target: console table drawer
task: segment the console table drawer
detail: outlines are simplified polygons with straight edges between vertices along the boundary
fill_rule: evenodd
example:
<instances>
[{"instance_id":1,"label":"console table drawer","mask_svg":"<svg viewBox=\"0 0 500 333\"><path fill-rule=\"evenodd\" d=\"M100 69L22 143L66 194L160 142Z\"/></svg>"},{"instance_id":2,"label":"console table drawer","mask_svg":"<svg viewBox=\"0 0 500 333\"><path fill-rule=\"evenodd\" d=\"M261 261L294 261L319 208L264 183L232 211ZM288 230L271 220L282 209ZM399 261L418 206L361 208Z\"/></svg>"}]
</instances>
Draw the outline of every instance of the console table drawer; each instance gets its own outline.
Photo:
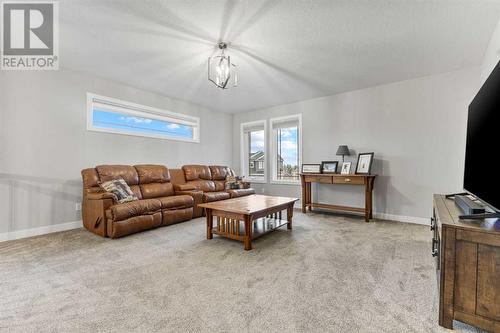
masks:
<instances>
[{"instance_id":1,"label":"console table drawer","mask_svg":"<svg viewBox=\"0 0 500 333\"><path fill-rule=\"evenodd\" d=\"M332 184L332 177L330 176L314 176L310 175L312 176L305 176L305 182L316 182L323 183Z\"/></svg>"},{"instance_id":2,"label":"console table drawer","mask_svg":"<svg viewBox=\"0 0 500 333\"><path fill-rule=\"evenodd\" d=\"M335 184L354 184L359 185L364 184L364 178L362 177L352 177L346 176L344 177L333 177L333 178L332 182Z\"/></svg>"}]
</instances>

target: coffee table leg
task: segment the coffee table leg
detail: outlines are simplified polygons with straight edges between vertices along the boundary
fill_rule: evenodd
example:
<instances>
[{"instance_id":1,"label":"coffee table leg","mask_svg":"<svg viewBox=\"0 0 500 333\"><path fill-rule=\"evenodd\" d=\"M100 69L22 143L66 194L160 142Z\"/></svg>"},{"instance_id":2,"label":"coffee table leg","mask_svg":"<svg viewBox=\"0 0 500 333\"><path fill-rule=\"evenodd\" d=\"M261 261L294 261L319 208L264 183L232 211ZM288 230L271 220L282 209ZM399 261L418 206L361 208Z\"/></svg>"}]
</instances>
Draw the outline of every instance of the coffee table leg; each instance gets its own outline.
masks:
<instances>
[{"instance_id":1,"label":"coffee table leg","mask_svg":"<svg viewBox=\"0 0 500 333\"><path fill-rule=\"evenodd\" d=\"M244 223L245 228L244 243L244 250L251 250L252 248L251 240L252 234L252 217L250 216L245 216Z\"/></svg>"},{"instance_id":2,"label":"coffee table leg","mask_svg":"<svg viewBox=\"0 0 500 333\"><path fill-rule=\"evenodd\" d=\"M287 209L287 221L288 221L287 225L287 229L291 230L292 228L293 209L293 206L289 206Z\"/></svg>"},{"instance_id":3,"label":"coffee table leg","mask_svg":"<svg viewBox=\"0 0 500 333\"><path fill-rule=\"evenodd\" d=\"M210 209L206 209L206 215L207 233L207 239L212 239L213 237L212 228L213 230L213 223L212 210Z\"/></svg>"}]
</instances>

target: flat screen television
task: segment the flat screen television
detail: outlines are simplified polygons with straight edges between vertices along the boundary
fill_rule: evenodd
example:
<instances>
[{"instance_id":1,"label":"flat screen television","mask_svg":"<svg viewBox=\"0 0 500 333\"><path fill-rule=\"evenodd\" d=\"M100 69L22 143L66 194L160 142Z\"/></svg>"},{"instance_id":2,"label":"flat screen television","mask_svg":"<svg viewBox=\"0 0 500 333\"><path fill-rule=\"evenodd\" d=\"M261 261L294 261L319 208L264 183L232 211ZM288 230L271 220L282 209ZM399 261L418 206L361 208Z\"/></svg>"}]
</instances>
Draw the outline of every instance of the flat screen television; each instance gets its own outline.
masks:
<instances>
[{"instance_id":1,"label":"flat screen television","mask_svg":"<svg viewBox=\"0 0 500 333\"><path fill-rule=\"evenodd\" d=\"M464 183L464 190L475 196L498 212L500 209L500 176L496 173L500 173L500 159L497 154L500 140L500 63L499 62L481 88L469 106L468 115L465 162Z\"/></svg>"}]
</instances>

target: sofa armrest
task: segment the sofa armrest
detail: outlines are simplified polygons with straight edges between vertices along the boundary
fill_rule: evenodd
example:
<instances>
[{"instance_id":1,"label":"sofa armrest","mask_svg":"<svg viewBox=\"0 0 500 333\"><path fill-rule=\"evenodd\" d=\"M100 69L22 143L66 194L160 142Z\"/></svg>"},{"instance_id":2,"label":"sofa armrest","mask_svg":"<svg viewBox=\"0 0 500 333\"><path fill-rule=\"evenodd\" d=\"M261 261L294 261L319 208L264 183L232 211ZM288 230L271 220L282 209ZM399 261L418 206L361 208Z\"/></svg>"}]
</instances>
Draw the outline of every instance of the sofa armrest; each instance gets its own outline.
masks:
<instances>
[{"instance_id":1,"label":"sofa armrest","mask_svg":"<svg viewBox=\"0 0 500 333\"><path fill-rule=\"evenodd\" d=\"M255 190L251 188L246 188L248 189L230 189L225 191L228 193L229 193L231 198L235 198L255 194Z\"/></svg>"},{"instance_id":2,"label":"sofa armrest","mask_svg":"<svg viewBox=\"0 0 500 333\"><path fill-rule=\"evenodd\" d=\"M196 187L194 185L190 184L176 184L174 185L174 189L177 193L177 191L195 191L196 189Z\"/></svg>"},{"instance_id":3,"label":"sofa armrest","mask_svg":"<svg viewBox=\"0 0 500 333\"><path fill-rule=\"evenodd\" d=\"M96 200L111 199L116 202L117 202L117 198L116 197L113 193L105 192L97 192L95 193L90 193L86 194L86 198L90 200Z\"/></svg>"},{"instance_id":4,"label":"sofa armrest","mask_svg":"<svg viewBox=\"0 0 500 333\"><path fill-rule=\"evenodd\" d=\"M82 218L84 227L90 231L101 236L106 237L107 235L107 225L106 210L107 210L116 203L116 198L113 194L109 193L89 193L84 196L82 211Z\"/></svg>"},{"instance_id":5,"label":"sofa armrest","mask_svg":"<svg viewBox=\"0 0 500 333\"><path fill-rule=\"evenodd\" d=\"M242 186L243 184L243 189L250 189L251 187L251 182L247 181L241 181Z\"/></svg>"},{"instance_id":6,"label":"sofa armrest","mask_svg":"<svg viewBox=\"0 0 500 333\"><path fill-rule=\"evenodd\" d=\"M193 217L199 217L203 216L203 212L204 212L203 208L197 206L202 203L203 203L203 191L197 190L187 190L185 191L175 191L176 196L177 195L188 195L192 196L194 201L193 212Z\"/></svg>"}]
</instances>

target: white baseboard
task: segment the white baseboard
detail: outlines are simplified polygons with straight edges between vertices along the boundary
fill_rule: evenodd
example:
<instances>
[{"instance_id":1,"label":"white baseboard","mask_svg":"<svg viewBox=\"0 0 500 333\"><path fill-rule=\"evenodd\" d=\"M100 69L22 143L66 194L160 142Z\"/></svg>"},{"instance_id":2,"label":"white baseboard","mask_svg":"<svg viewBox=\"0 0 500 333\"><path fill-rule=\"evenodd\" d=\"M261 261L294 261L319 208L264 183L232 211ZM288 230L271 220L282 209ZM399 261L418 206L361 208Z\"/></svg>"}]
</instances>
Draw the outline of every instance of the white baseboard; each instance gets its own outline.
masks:
<instances>
[{"instance_id":1,"label":"white baseboard","mask_svg":"<svg viewBox=\"0 0 500 333\"><path fill-rule=\"evenodd\" d=\"M396 221L400 222L417 224L430 226L430 219L428 218L415 217L398 215L382 213L373 213L374 217L378 219L385 220Z\"/></svg>"},{"instance_id":2,"label":"white baseboard","mask_svg":"<svg viewBox=\"0 0 500 333\"><path fill-rule=\"evenodd\" d=\"M15 231L0 233L0 242L19 239L24 238L41 235L57 232L80 228L83 226L82 221L81 220L77 221L69 222L55 225L45 226Z\"/></svg>"},{"instance_id":3,"label":"white baseboard","mask_svg":"<svg viewBox=\"0 0 500 333\"><path fill-rule=\"evenodd\" d=\"M399 222L417 224L430 226L430 218L426 218L407 216L398 215L382 213L374 212L373 214L374 218L384 220L395 221ZM301 207L298 205L294 207L294 210L301 212Z\"/></svg>"}]
</instances>

